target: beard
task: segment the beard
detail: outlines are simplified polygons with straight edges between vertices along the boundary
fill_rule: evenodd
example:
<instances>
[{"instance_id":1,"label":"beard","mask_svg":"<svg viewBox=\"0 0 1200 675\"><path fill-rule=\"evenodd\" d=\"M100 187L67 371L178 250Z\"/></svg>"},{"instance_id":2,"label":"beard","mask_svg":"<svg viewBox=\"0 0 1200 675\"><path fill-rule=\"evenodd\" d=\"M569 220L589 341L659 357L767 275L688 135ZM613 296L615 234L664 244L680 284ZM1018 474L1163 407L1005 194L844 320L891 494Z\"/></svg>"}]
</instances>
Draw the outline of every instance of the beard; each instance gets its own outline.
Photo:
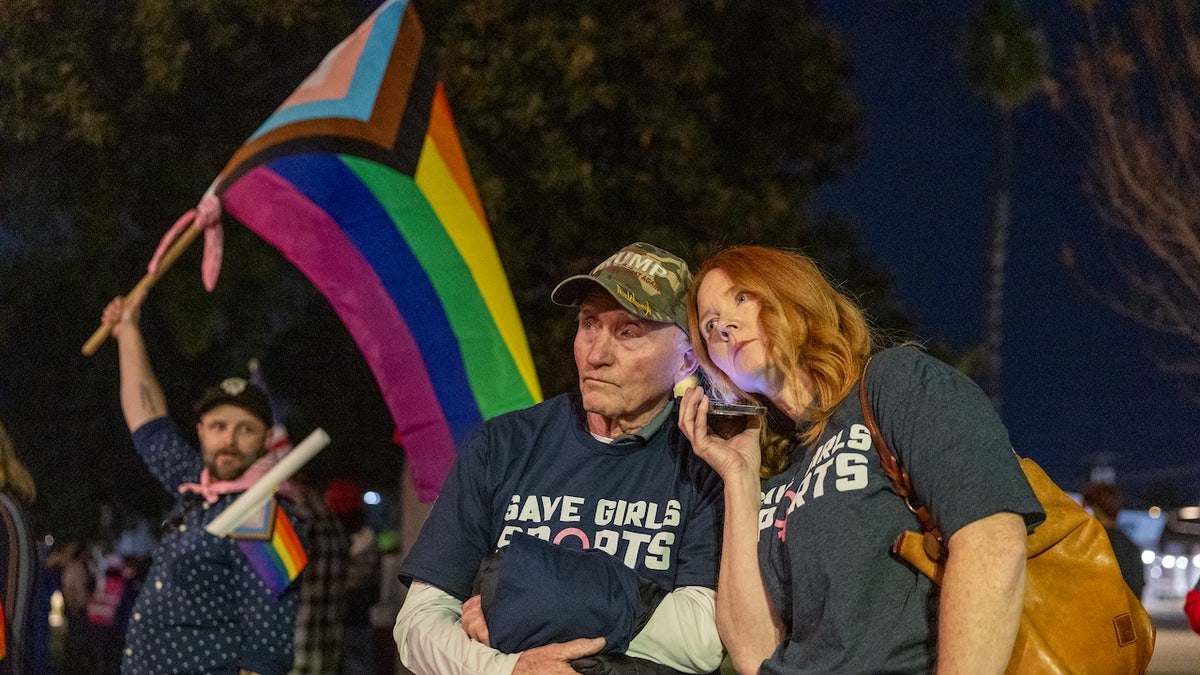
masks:
<instances>
[{"instance_id":1,"label":"beard","mask_svg":"<svg viewBox=\"0 0 1200 675\"><path fill-rule=\"evenodd\" d=\"M258 457L249 457L233 451L222 450L214 453L206 463L206 467L212 479L226 481L237 480L253 463Z\"/></svg>"}]
</instances>

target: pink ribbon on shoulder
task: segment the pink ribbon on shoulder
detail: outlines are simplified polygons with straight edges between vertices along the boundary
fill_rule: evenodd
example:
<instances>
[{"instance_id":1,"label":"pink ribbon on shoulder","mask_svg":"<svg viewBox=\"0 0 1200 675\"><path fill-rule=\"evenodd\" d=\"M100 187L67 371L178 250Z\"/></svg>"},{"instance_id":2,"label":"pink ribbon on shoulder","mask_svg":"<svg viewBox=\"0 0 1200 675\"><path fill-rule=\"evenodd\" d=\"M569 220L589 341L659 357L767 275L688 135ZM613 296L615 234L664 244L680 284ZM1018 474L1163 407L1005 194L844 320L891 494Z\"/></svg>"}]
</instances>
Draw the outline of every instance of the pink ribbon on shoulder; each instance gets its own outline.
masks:
<instances>
[{"instance_id":1,"label":"pink ribbon on shoulder","mask_svg":"<svg viewBox=\"0 0 1200 675\"><path fill-rule=\"evenodd\" d=\"M203 496L208 503L215 503L221 494L243 492L256 483L279 459L279 454L270 453L258 459L239 477L229 481L212 479L207 468L202 469L199 483L183 483L178 488L179 493L193 492Z\"/></svg>"}]
</instances>

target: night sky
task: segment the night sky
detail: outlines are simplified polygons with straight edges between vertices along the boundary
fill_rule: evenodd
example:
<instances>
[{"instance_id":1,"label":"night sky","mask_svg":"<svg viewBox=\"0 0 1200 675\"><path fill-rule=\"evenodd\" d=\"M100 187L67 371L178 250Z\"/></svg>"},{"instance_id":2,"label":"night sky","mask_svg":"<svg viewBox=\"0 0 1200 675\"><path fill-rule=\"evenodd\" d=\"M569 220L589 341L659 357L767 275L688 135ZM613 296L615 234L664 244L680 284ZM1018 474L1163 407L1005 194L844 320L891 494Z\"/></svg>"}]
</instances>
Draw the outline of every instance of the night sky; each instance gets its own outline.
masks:
<instances>
[{"instance_id":1,"label":"night sky","mask_svg":"<svg viewBox=\"0 0 1200 675\"><path fill-rule=\"evenodd\" d=\"M1107 455L1132 503L1162 481L1173 481L1184 499L1200 499L1200 409L1187 399L1177 384L1154 367L1162 339L1118 316L1083 291L1059 260L1064 242L1081 250L1083 260L1099 273L1105 272L1098 217L1083 188L1088 141L1078 123L1039 96L1015 114L1015 158L1002 372L1002 413L1017 451L1038 461L1064 489L1077 490L1095 461ZM893 275L901 302L920 322L920 338L938 338L961 350L982 340L984 283L995 136L989 104L971 92L959 54L972 3L926 3L913 0L856 3L820 2L822 16L843 32L856 69L850 83L862 106L864 156L845 177L819 193L812 214L838 214L860 222L866 252ZM1027 3L1030 17L1044 30L1050 46L1053 74L1063 79L1067 53L1081 24L1066 3Z\"/></svg>"}]
</instances>

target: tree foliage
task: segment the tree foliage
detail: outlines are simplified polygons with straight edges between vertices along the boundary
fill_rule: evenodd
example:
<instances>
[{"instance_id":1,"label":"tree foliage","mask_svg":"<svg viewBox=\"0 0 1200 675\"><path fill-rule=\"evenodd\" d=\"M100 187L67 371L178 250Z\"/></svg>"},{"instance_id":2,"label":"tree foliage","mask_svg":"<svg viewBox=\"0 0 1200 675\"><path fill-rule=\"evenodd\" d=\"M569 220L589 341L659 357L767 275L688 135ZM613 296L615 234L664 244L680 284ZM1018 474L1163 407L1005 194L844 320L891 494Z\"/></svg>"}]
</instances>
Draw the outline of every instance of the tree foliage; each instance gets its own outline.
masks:
<instances>
[{"instance_id":1,"label":"tree foliage","mask_svg":"<svg viewBox=\"0 0 1200 675\"><path fill-rule=\"evenodd\" d=\"M1011 213L1010 195L1012 178L1014 140L1012 129L1013 112L1035 94L1045 77L1048 61L1044 35L1024 17L1019 0L985 0L980 6L965 38L965 57L968 78L976 91L991 102L997 115L997 147L989 240L987 284L983 303L985 319L983 358L984 362L983 385L997 409L1002 406L1000 377L1002 356L1004 294Z\"/></svg>"},{"instance_id":2,"label":"tree foliage","mask_svg":"<svg viewBox=\"0 0 1200 675\"><path fill-rule=\"evenodd\" d=\"M1077 47L1072 72L1086 113L1093 150L1087 179L1095 205L1104 221L1111 271L1120 285L1089 283L1089 288L1117 313L1180 341L1189 356L1163 361L1163 366L1189 383L1194 398L1200 399L1200 273L1200 22L1194 3L1172 0L1144 0L1132 3L1128 18L1106 14L1103 3L1080 2L1089 28L1089 41ZM1072 249L1063 250L1067 263L1079 269ZM1080 278L1094 278L1096 273L1080 269Z\"/></svg>"},{"instance_id":3,"label":"tree foliage","mask_svg":"<svg viewBox=\"0 0 1200 675\"><path fill-rule=\"evenodd\" d=\"M856 107L843 82L850 67L840 39L798 2L690 3L656 0L628 5L608 3L513 3L502 0L479 0L462 3L427 3L421 6L490 221L532 341L539 374L548 394L575 387L569 346L574 317L547 302L551 288L567 273L585 271L625 243L644 239L697 261L718 244L757 242L797 247L817 241L801 215L807 194L855 156Z\"/></svg>"},{"instance_id":4,"label":"tree foliage","mask_svg":"<svg viewBox=\"0 0 1200 675\"><path fill-rule=\"evenodd\" d=\"M997 108L1009 110L1019 107L1035 94L1041 85L1048 66L1047 48L1044 33L1028 21L1018 0L986 0L981 3L969 29L965 42L965 58L968 78L979 93L989 99Z\"/></svg>"},{"instance_id":5,"label":"tree foliage","mask_svg":"<svg viewBox=\"0 0 1200 675\"><path fill-rule=\"evenodd\" d=\"M575 388L571 313L548 302L554 283L586 269L627 242L647 240L697 261L718 245L747 242L806 248L890 326L904 320L890 309L887 278L862 260L852 224L806 222L804 206L813 189L852 161L857 150L855 104L844 85L850 66L841 41L803 2L685 3L657 0L631 4L431 0L419 4L430 52L438 66L548 395ZM0 5L0 347L6 378L0 382L0 411L45 493L70 497L38 506L48 528L62 525L78 514L78 502L134 499L124 483L144 480L124 432L117 403L115 359L109 350L83 360L78 351L108 299L133 287L166 225L194 204L234 150L376 4L291 0L117 0L101 3L7 0ZM323 298L273 250L227 218L226 264L216 291L207 296L197 280L198 251L190 251L153 290L143 318L153 361L180 421L200 388L260 357L274 392L288 401L293 437L320 423L340 444L337 469L393 482L399 460L387 451L390 422L364 364ZM160 503L151 495L136 505L150 511Z\"/></svg>"},{"instance_id":6,"label":"tree foliage","mask_svg":"<svg viewBox=\"0 0 1200 675\"><path fill-rule=\"evenodd\" d=\"M149 0L92 3L16 0L0 4L0 311L0 353L6 377L0 383L0 409L39 485L38 515L46 528L79 537L94 532L96 504L107 501L151 513L164 501L152 482L132 452L117 401L115 357L109 347L87 360L78 349L97 324L101 309L112 296L128 291L140 277L159 237L178 215L194 204L235 148L364 14L364 7L328 8L329 2L281 0L172 2ZM191 251L154 290L143 317L151 352L172 409L187 428L189 405L204 384L246 368L248 357L263 357L269 371L276 339L304 321L320 299L283 260L241 227L229 226L226 263L217 291L208 297L196 282L198 251ZM347 337L333 332L329 354L354 350ZM354 370L331 370L321 374L336 384Z\"/></svg>"}]
</instances>

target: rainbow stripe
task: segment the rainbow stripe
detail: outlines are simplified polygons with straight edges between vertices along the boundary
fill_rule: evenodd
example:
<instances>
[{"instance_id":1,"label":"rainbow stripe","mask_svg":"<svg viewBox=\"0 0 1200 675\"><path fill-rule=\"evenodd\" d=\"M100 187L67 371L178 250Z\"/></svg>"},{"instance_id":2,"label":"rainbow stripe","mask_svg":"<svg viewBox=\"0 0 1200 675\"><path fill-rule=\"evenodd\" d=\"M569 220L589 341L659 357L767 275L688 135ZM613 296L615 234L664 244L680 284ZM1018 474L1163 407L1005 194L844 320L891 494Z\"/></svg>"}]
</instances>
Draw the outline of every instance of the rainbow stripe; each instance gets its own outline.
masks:
<instances>
[{"instance_id":1,"label":"rainbow stripe","mask_svg":"<svg viewBox=\"0 0 1200 675\"><path fill-rule=\"evenodd\" d=\"M401 0L388 0L351 36L337 47L233 157L212 188L228 211L284 254L320 289L346 326L371 368L396 425L421 501L434 499L453 461L456 446L484 419L538 402L541 393L527 341L442 88L423 56L424 33L413 6Z\"/></svg>"},{"instance_id":2,"label":"rainbow stripe","mask_svg":"<svg viewBox=\"0 0 1200 675\"><path fill-rule=\"evenodd\" d=\"M248 562L265 585L278 597L307 565L307 555L291 522L275 500L271 499L267 504L270 514L265 538L258 533L235 530L231 533Z\"/></svg>"}]
</instances>

